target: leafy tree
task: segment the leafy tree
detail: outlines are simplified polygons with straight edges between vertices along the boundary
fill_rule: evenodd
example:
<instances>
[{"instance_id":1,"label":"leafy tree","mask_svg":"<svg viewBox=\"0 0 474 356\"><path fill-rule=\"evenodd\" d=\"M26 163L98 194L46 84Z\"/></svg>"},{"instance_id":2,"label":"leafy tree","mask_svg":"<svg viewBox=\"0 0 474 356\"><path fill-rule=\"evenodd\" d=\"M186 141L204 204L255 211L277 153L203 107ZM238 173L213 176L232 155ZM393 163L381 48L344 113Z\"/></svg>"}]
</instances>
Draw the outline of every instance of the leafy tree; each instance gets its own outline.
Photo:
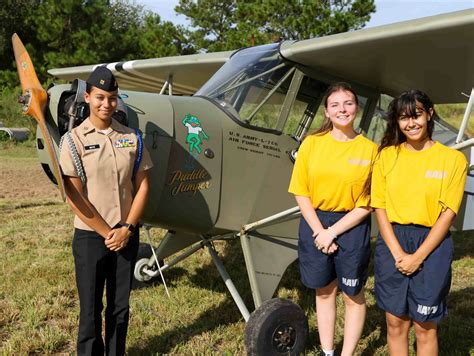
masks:
<instances>
[{"instance_id":1,"label":"leafy tree","mask_svg":"<svg viewBox=\"0 0 474 356\"><path fill-rule=\"evenodd\" d=\"M5 86L12 87L17 86L18 82L11 44L11 34L17 32L27 48L41 81L45 82L48 68L72 66L96 63L123 61L129 59L157 57L189 53L194 51L188 44L187 32L184 28L175 26L170 22L162 22L159 15L144 11L143 7L127 0L3 0L0 9L0 58L2 67L0 69L0 87Z\"/></svg>"},{"instance_id":2,"label":"leafy tree","mask_svg":"<svg viewBox=\"0 0 474 356\"><path fill-rule=\"evenodd\" d=\"M188 33L182 26L176 26L172 23L168 21L162 22L160 16L157 14L149 12L144 17L141 34L138 39L139 53L139 58L152 58L168 56L174 56L182 54L189 54L194 53L194 49L189 44Z\"/></svg>"},{"instance_id":3,"label":"leafy tree","mask_svg":"<svg viewBox=\"0 0 474 356\"><path fill-rule=\"evenodd\" d=\"M129 53L137 52L137 39L140 17L141 7L136 5L132 6L120 1L111 4L106 0L85 1L79 0L63 0L57 1L45 0L40 5L33 19L37 32L37 39L43 45L41 62L43 72L47 68L105 62L123 59Z\"/></svg>"},{"instance_id":4,"label":"leafy tree","mask_svg":"<svg viewBox=\"0 0 474 356\"><path fill-rule=\"evenodd\" d=\"M40 0L3 0L0 9L0 87L8 86L12 87L18 85L19 83L14 65L14 59L11 41L11 37L14 32L18 32L28 43L32 42L35 38L33 28L27 19L31 17L39 6Z\"/></svg>"},{"instance_id":5,"label":"leafy tree","mask_svg":"<svg viewBox=\"0 0 474 356\"><path fill-rule=\"evenodd\" d=\"M375 10L374 0L317 0L313 1L295 0L255 0L251 1L235 0L181 0L175 11L186 16L195 30L191 35L193 43L197 49L205 49L209 51L232 49L240 47L271 42L277 39L289 39L298 40L353 30L362 28Z\"/></svg>"}]
</instances>

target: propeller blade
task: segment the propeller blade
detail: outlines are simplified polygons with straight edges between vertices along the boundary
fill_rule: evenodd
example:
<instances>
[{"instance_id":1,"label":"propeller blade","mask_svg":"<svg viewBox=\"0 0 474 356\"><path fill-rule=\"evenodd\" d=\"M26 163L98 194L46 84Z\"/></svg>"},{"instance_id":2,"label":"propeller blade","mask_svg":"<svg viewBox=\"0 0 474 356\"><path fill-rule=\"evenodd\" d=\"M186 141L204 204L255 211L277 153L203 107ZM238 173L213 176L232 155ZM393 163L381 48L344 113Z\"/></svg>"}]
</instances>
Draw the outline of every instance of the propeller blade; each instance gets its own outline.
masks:
<instances>
[{"instance_id":1,"label":"propeller blade","mask_svg":"<svg viewBox=\"0 0 474 356\"><path fill-rule=\"evenodd\" d=\"M33 64L27 51L19 37L15 32L12 37L12 41L15 59L22 88L23 92L28 88L30 89L35 88L42 90L44 90L35 72Z\"/></svg>"},{"instance_id":2,"label":"propeller blade","mask_svg":"<svg viewBox=\"0 0 474 356\"><path fill-rule=\"evenodd\" d=\"M29 55L26 49L16 33L12 37L12 41L16 64L21 84L23 95L20 100L23 105L23 112L36 120L42 133L51 161L51 167L59 189L61 196L64 202L66 196L65 194L63 178L62 177L58 159L53 144L52 138L49 132L45 116L45 112L48 96L46 90L42 87L40 83Z\"/></svg>"}]
</instances>

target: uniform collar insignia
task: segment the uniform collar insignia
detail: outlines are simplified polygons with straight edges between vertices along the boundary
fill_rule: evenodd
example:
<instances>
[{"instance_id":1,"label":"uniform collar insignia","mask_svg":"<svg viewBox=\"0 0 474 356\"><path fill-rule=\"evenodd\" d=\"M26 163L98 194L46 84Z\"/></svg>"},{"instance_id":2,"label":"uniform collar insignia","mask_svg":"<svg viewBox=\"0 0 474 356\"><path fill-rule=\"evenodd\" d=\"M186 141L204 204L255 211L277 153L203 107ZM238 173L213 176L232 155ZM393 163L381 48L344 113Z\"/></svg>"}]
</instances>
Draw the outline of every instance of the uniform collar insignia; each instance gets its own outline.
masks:
<instances>
[{"instance_id":1,"label":"uniform collar insignia","mask_svg":"<svg viewBox=\"0 0 474 356\"><path fill-rule=\"evenodd\" d=\"M80 127L82 132L84 135L91 132L95 130L95 128L90 121L88 117L87 119L84 120L79 127Z\"/></svg>"}]
</instances>

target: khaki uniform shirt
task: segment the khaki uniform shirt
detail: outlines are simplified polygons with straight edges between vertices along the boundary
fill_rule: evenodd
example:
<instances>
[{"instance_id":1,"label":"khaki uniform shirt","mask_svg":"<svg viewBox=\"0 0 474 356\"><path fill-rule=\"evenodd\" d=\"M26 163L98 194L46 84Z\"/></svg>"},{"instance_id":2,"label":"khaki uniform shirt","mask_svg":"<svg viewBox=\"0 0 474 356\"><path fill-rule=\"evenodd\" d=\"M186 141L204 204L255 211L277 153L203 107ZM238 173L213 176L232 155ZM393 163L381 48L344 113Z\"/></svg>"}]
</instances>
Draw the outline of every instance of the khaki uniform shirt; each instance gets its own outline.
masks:
<instances>
[{"instance_id":1,"label":"khaki uniform shirt","mask_svg":"<svg viewBox=\"0 0 474 356\"><path fill-rule=\"evenodd\" d=\"M110 127L112 130L107 134L103 134L96 129L88 118L80 125L71 131L87 180L84 192L91 203L106 222L112 227L120 222L124 223L130 211L134 195L132 178L136 155L138 151L137 138L134 130L122 125L113 119ZM74 164L68 143L64 140L60 154L60 164L63 175L68 176L79 177ZM144 145L141 163L138 171L148 170L153 166L149 154ZM75 215L74 227L80 229L94 231Z\"/></svg>"}]
</instances>

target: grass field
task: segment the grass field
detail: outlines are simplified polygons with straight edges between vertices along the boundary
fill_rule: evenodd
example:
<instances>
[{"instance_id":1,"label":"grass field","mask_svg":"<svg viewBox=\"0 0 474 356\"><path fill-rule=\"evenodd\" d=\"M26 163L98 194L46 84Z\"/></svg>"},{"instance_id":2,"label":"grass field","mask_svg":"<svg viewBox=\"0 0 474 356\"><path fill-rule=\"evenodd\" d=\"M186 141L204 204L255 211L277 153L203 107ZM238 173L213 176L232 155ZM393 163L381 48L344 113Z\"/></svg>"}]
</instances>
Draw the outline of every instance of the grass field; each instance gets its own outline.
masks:
<instances>
[{"instance_id":1,"label":"grass field","mask_svg":"<svg viewBox=\"0 0 474 356\"><path fill-rule=\"evenodd\" d=\"M3 144L0 148L0 252L2 256L0 266L0 354L33 354L74 353L79 310L71 250L72 214L41 170L31 144L16 146ZM201 250L164 274L172 295L169 300L161 283L157 283L149 288L136 290L132 293L128 351L129 355L173 354L244 354L243 335L245 324L216 270L207 251ZM472 336L474 325L473 279L474 275L474 233L455 233L455 260L453 266L454 273L449 302L450 313L440 326L441 355L474 355L474 342ZM373 273L367 284L368 315L363 335L356 354L365 355L387 355L383 313L375 306L373 291ZM308 354L314 354L318 343L314 309L314 294L300 285L297 266L293 264L285 274L277 293L281 297L290 298L304 309L309 317L310 327ZM215 244L226 267L248 306L252 306L250 290L238 241ZM337 345L342 346L342 299L338 296ZM157 229L153 233L154 243L158 242L162 232Z\"/></svg>"}]
</instances>

